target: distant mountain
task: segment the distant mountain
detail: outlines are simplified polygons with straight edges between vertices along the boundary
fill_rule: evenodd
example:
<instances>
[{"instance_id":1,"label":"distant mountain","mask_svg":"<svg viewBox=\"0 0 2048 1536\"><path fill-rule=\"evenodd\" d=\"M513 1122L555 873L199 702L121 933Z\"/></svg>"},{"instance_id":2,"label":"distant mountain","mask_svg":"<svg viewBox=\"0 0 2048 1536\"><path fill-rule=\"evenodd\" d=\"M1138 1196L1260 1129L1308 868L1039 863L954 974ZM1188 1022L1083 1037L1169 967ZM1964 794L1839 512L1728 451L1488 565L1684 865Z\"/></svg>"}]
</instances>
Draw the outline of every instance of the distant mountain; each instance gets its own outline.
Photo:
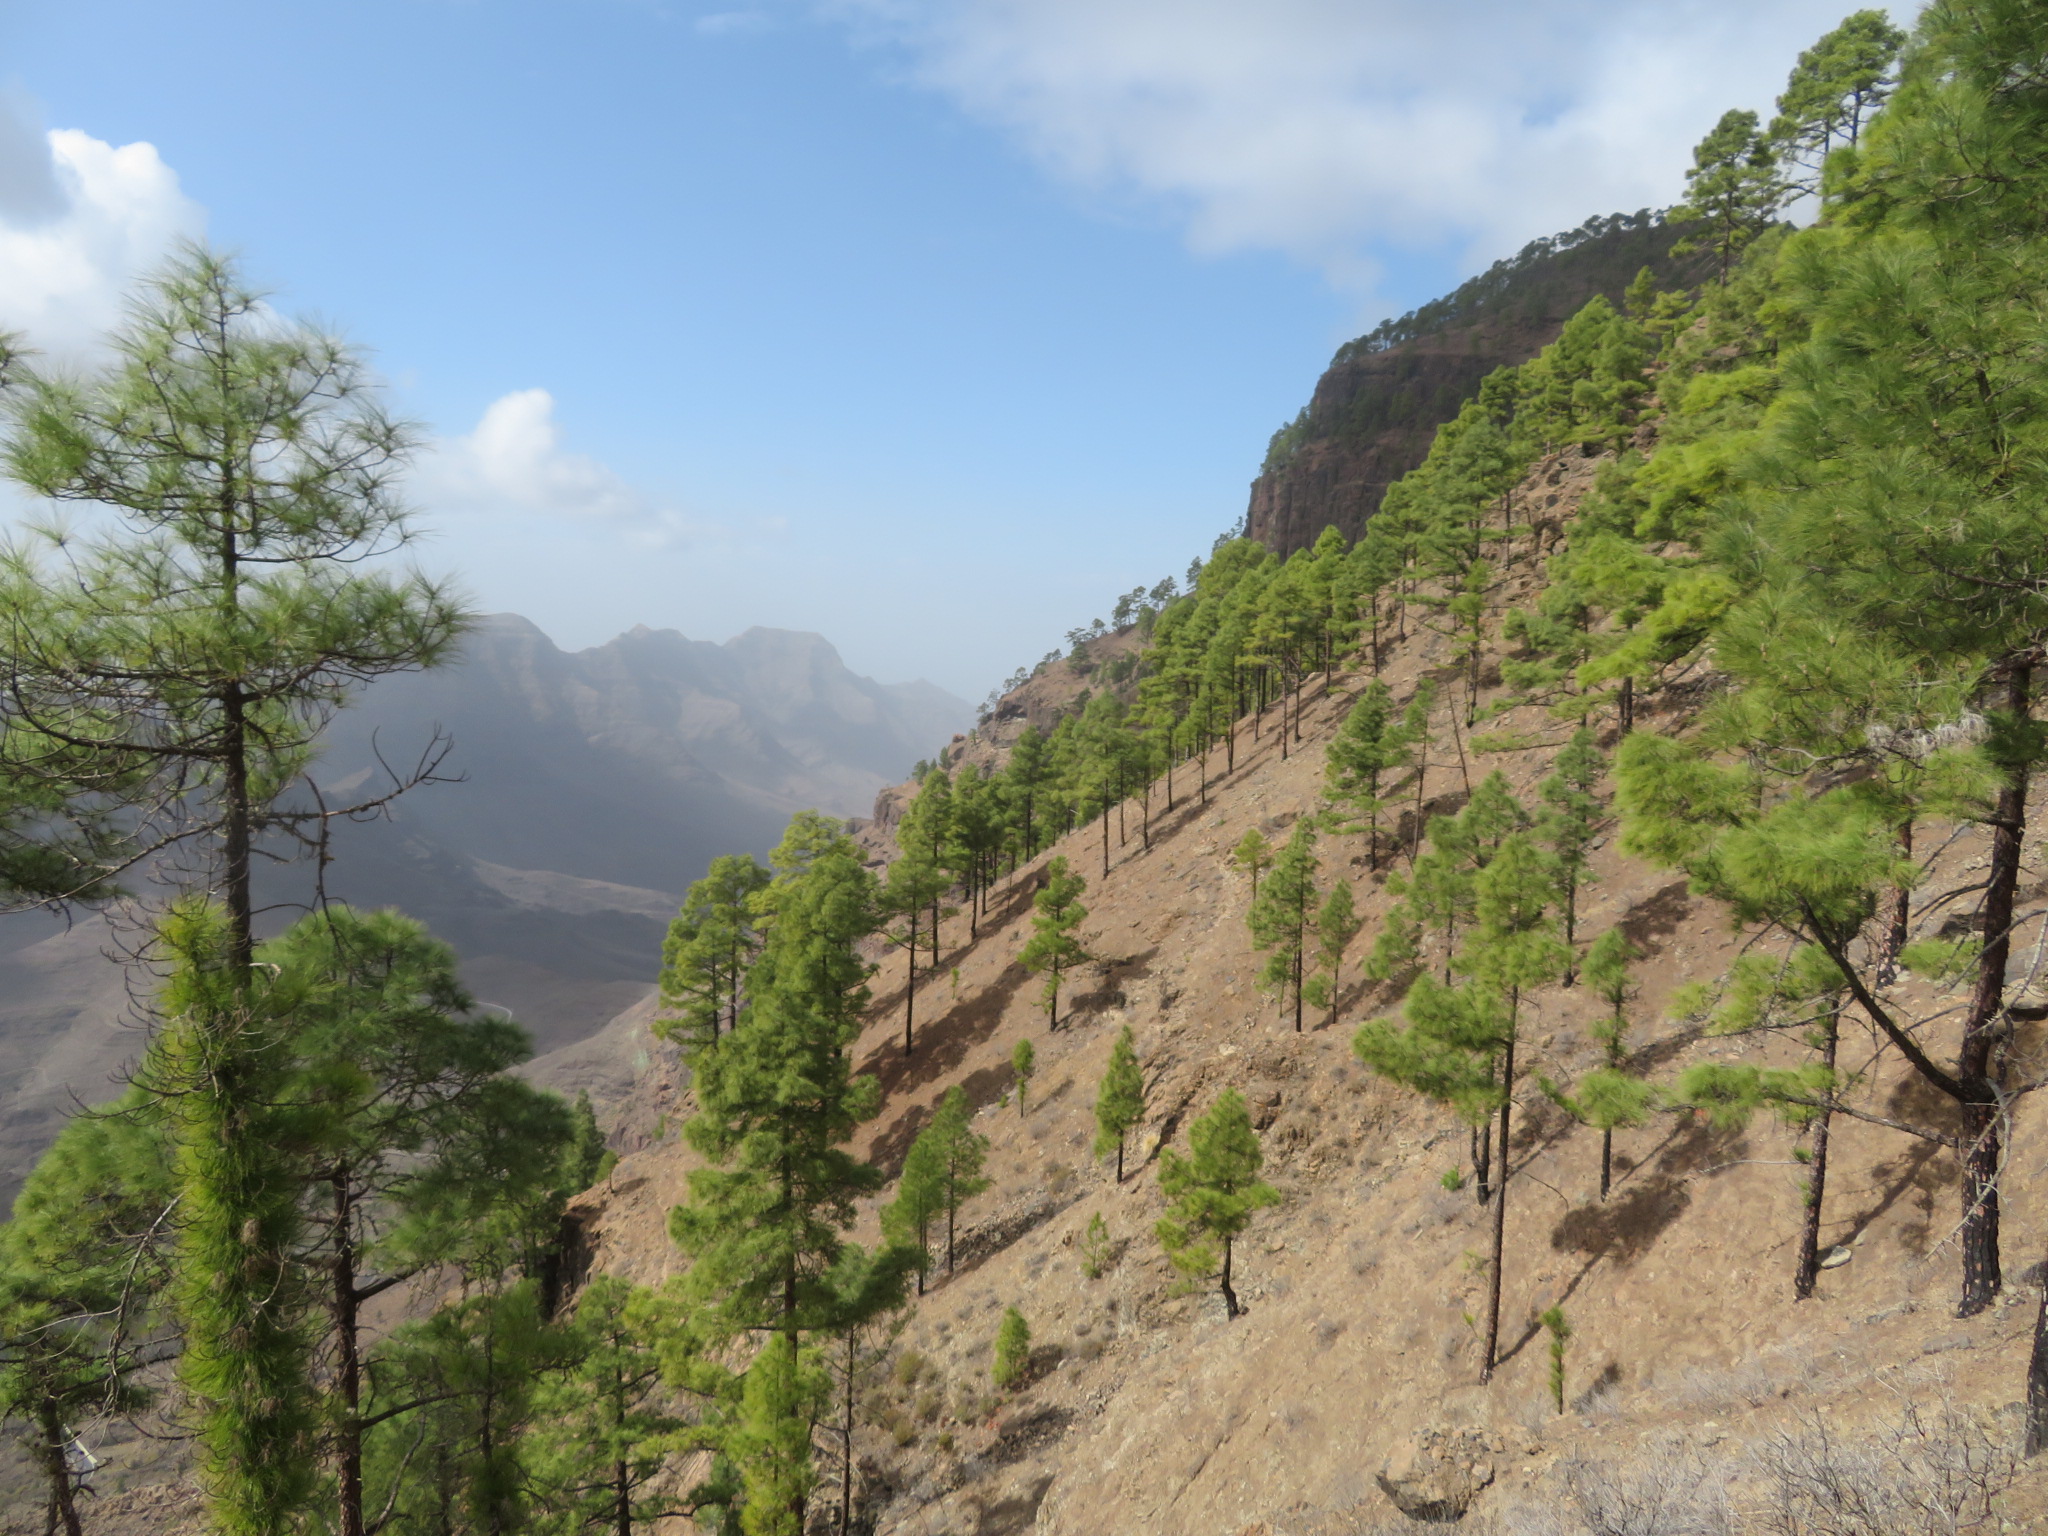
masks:
<instances>
[{"instance_id":1,"label":"distant mountain","mask_svg":"<svg viewBox=\"0 0 2048 1536\"><path fill-rule=\"evenodd\" d=\"M926 682L883 685L850 672L829 642L814 634L755 628L721 645L640 627L594 649L565 653L523 617L486 617L449 667L379 681L331 726L315 776L330 802L370 792L384 776L378 760L409 765L439 730L452 744L443 771L464 781L423 786L396 803L389 818L338 829L327 894L366 906L400 906L456 947L470 987L528 1024L542 1053L559 1053L535 1071L606 1096L646 1043L643 1031L598 1032L647 997L679 895L718 853L769 850L792 812L808 807L850 817L972 722L971 706ZM75 1100L101 1099L142 1038L128 1014L125 972L104 953L119 936L93 916L70 926L36 914L0 920L0 1198L10 1190ZM281 927L309 894L304 866L282 868L261 882L269 928Z\"/></svg>"},{"instance_id":2,"label":"distant mountain","mask_svg":"<svg viewBox=\"0 0 2048 1536\"><path fill-rule=\"evenodd\" d=\"M1615 301L1645 265L1668 287L1696 280L1701 258L1675 258L1670 251L1685 231L1648 212L1592 218L1578 229L1538 240L1444 296L1341 346L1297 418L1276 432L1249 499L1245 534L1283 555L1310 545L1327 525L1355 541L1391 483L1421 463L1438 425L1453 418L1494 368L1526 362L1557 337L1566 321L1597 293Z\"/></svg>"}]
</instances>

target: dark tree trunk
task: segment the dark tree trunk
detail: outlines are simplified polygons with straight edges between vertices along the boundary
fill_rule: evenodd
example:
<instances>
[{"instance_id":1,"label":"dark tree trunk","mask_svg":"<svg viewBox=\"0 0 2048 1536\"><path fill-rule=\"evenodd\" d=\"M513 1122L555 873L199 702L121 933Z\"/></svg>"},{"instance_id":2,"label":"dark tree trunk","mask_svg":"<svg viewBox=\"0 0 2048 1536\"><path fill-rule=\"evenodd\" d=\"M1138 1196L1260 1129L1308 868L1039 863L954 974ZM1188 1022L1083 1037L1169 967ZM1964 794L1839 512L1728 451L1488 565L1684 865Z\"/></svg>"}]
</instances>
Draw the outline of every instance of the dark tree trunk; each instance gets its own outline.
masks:
<instances>
[{"instance_id":1,"label":"dark tree trunk","mask_svg":"<svg viewBox=\"0 0 2048 1536\"><path fill-rule=\"evenodd\" d=\"M352 1189L349 1171L344 1165L331 1174L333 1241L331 1304L336 1354L334 1389L342 1409L336 1429L337 1491L342 1536L365 1536L360 1406L361 1374L357 1280L353 1242Z\"/></svg>"},{"instance_id":2,"label":"dark tree trunk","mask_svg":"<svg viewBox=\"0 0 2048 1536\"><path fill-rule=\"evenodd\" d=\"M1794 1286L1795 1300L1811 1299L1816 1286L1819 1269L1819 1238L1823 1217L1831 1117L1831 1110L1822 1108L1814 1123L1812 1147L1811 1175L1802 1224ZM1825 1024L1821 1060L1831 1073L1837 1058L1840 1010L1837 1005L1831 1007Z\"/></svg>"},{"instance_id":3,"label":"dark tree trunk","mask_svg":"<svg viewBox=\"0 0 2048 1536\"><path fill-rule=\"evenodd\" d=\"M52 1532L61 1527L66 1536L83 1536L83 1526L77 1509L72 1477L66 1457L70 1437L54 1409L46 1408L37 1415L41 1432L38 1450L50 1487L47 1529Z\"/></svg>"},{"instance_id":4,"label":"dark tree trunk","mask_svg":"<svg viewBox=\"0 0 2048 1536\"><path fill-rule=\"evenodd\" d=\"M1505 1046L1503 1060L1505 1089L1499 1115L1500 1165L1498 1187L1494 1197L1488 1310L1482 1382L1490 1381L1497 1358L1502 1287L1505 1214L1509 1176L1509 1157L1514 1071L1515 1042L1511 1032Z\"/></svg>"},{"instance_id":5,"label":"dark tree trunk","mask_svg":"<svg viewBox=\"0 0 2048 1536\"><path fill-rule=\"evenodd\" d=\"M854 1397L856 1354L856 1333L849 1327L847 1336L846 1382L843 1406L844 1418L844 1450L842 1484L838 1524L839 1536L848 1536L850 1527L851 1495L854 1462L852 1440L854 1429Z\"/></svg>"},{"instance_id":6,"label":"dark tree trunk","mask_svg":"<svg viewBox=\"0 0 2048 1536\"><path fill-rule=\"evenodd\" d=\"M1612 1128L1603 1129L1602 1138L1600 1190L1600 1198L1603 1202L1608 1198L1611 1188L1613 1135Z\"/></svg>"},{"instance_id":7,"label":"dark tree trunk","mask_svg":"<svg viewBox=\"0 0 2048 1536\"><path fill-rule=\"evenodd\" d=\"M1234 1319L1239 1316L1242 1310L1232 1284L1233 1242L1227 1235L1224 1239L1222 1266L1220 1276L1221 1291L1226 1304L1227 1318Z\"/></svg>"},{"instance_id":8,"label":"dark tree trunk","mask_svg":"<svg viewBox=\"0 0 2048 1536\"><path fill-rule=\"evenodd\" d=\"M1618 727L1618 735L1624 737L1632 732L1634 724L1634 682L1632 676L1624 676L1620 686L1617 705Z\"/></svg>"},{"instance_id":9,"label":"dark tree trunk","mask_svg":"<svg viewBox=\"0 0 2048 1536\"><path fill-rule=\"evenodd\" d=\"M1472 1129L1472 1140L1477 1202L1483 1205L1491 1199L1492 1139L1492 1125L1490 1120Z\"/></svg>"},{"instance_id":10,"label":"dark tree trunk","mask_svg":"<svg viewBox=\"0 0 2048 1536\"><path fill-rule=\"evenodd\" d=\"M2025 824L2025 804L2030 764L2023 760L2010 765L1993 813L1993 838L1984 904L1985 934L1975 991L1965 1024L1956 1075L1964 1089L1962 1124L1964 1166L1961 1240L1963 1275L1958 1317L1974 1316L1988 1308L2001 1287L1999 1189L2001 1103L1995 1058L1997 1043L2005 1028L2003 995ZM2030 709L2031 663L2015 660L2008 674L2006 708L2017 722L2027 719Z\"/></svg>"},{"instance_id":11,"label":"dark tree trunk","mask_svg":"<svg viewBox=\"0 0 2048 1536\"><path fill-rule=\"evenodd\" d=\"M914 1052L913 1021L916 955L917 949L917 917L914 907L909 914L910 931L906 948L906 982L904 1028L904 1053L907 1059Z\"/></svg>"}]
</instances>

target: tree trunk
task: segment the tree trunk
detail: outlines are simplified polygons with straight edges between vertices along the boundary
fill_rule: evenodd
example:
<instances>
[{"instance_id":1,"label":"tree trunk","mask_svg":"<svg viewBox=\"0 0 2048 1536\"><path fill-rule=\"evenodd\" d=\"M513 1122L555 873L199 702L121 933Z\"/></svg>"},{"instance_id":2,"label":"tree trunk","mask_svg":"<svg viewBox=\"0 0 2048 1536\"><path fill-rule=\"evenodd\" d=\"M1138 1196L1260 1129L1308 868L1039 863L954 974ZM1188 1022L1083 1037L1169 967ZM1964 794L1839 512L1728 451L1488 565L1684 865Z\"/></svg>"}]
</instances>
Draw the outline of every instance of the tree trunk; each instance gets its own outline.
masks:
<instances>
[{"instance_id":1,"label":"tree trunk","mask_svg":"<svg viewBox=\"0 0 2048 1536\"><path fill-rule=\"evenodd\" d=\"M55 1532L60 1523L65 1536L83 1536L83 1527L77 1508L67 1454L70 1437L54 1408L46 1408L37 1414L41 1431L39 1451L51 1489L48 1529Z\"/></svg>"},{"instance_id":2,"label":"tree trunk","mask_svg":"<svg viewBox=\"0 0 2048 1536\"><path fill-rule=\"evenodd\" d=\"M1110 808L1106 795L1101 816L1102 832L1102 875L1106 879L1109 869L1109 816Z\"/></svg>"},{"instance_id":3,"label":"tree trunk","mask_svg":"<svg viewBox=\"0 0 2048 1536\"><path fill-rule=\"evenodd\" d=\"M1490 1198L1492 1126L1490 1119L1471 1130L1471 1144L1475 1173L1475 1199L1484 1206Z\"/></svg>"},{"instance_id":4,"label":"tree trunk","mask_svg":"<svg viewBox=\"0 0 2048 1536\"><path fill-rule=\"evenodd\" d=\"M1294 1028L1296 1033L1303 1032L1303 1000L1302 991L1305 942L1298 942L1294 959Z\"/></svg>"},{"instance_id":5,"label":"tree trunk","mask_svg":"<svg viewBox=\"0 0 2048 1536\"><path fill-rule=\"evenodd\" d=\"M1120 1185L1124 1178L1124 1154L1126 1135L1120 1131L1118 1137L1116 1171L1116 1182Z\"/></svg>"},{"instance_id":6,"label":"tree trunk","mask_svg":"<svg viewBox=\"0 0 2048 1536\"><path fill-rule=\"evenodd\" d=\"M1498 1351L1507 1186L1509 1181L1509 1157L1514 1071L1515 1041L1511 1032L1504 1048L1504 1092L1499 1117L1500 1173L1494 1203L1487 1325L1482 1383L1491 1380Z\"/></svg>"},{"instance_id":7,"label":"tree trunk","mask_svg":"<svg viewBox=\"0 0 2048 1536\"><path fill-rule=\"evenodd\" d=\"M1241 1308L1232 1284L1233 1244L1231 1238L1225 1236L1223 1248L1223 1262L1220 1275L1221 1291L1226 1304L1227 1318L1234 1319L1241 1314Z\"/></svg>"},{"instance_id":8,"label":"tree trunk","mask_svg":"<svg viewBox=\"0 0 2048 1536\"><path fill-rule=\"evenodd\" d=\"M344 1164L331 1174L333 1244L331 1304L336 1354L334 1390L342 1408L335 1431L339 1512L341 1536L365 1536L360 1406L361 1374L357 1281L352 1224L352 1190L349 1171Z\"/></svg>"},{"instance_id":9,"label":"tree trunk","mask_svg":"<svg viewBox=\"0 0 2048 1536\"><path fill-rule=\"evenodd\" d=\"M1602 1138L1600 1191L1600 1198L1603 1202L1608 1198L1611 1187L1613 1133L1611 1128L1603 1129Z\"/></svg>"},{"instance_id":10,"label":"tree trunk","mask_svg":"<svg viewBox=\"0 0 2048 1536\"><path fill-rule=\"evenodd\" d=\"M1819 1237L1823 1216L1831 1115L1831 1111L1823 1107L1814 1124L1810 1182L1802 1224L1794 1286L1795 1300L1811 1299L1816 1286L1819 1269ZM1836 1062L1839 1030L1840 1006L1832 1006L1826 1022L1821 1055L1823 1064L1832 1072Z\"/></svg>"},{"instance_id":11,"label":"tree trunk","mask_svg":"<svg viewBox=\"0 0 2048 1536\"><path fill-rule=\"evenodd\" d=\"M851 1494L854 1463L852 1441L854 1429L854 1398L856 1355L856 1331L850 1327L847 1333L846 1381L843 1407L844 1415L844 1450L842 1484L838 1526L839 1536L848 1536L850 1526Z\"/></svg>"},{"instance_id":12,"label":"tree trunk","mask_svg":"<svg viewBox=\"0 0 2048 1536\"><path fill-rule=\"evenodd\" d=\"M917 945L917 916L914 907L909 914L910 931L906 948L906 981L904 1031L904 1055L909 1058L914 1052L913 1021L916 955Z\"/></svg>"},{"instance_id":13,"label":"tree trunk","mask_svg":"<svg viewBox=\"0 0 2048 1536\"><path fill-rule=\"evenodd\" d=\"M614 1536L632 1536L633 1519L632 1514L630 1467L623 1458L614 1463L614 1489L615 1495L613 1519Z\"/></svg>"},{"instance_id":14,"label":"tree trunk","mask_svg":"<svg viewBox=\"0 0 2048 1536\"><path fill-rule=\"evenodd\" d=\"M1618 727L1618 736L1625 737L1632 732L1634 724L1634 681L1632 676L1624 676L1620 686L1617 705Z\"/></svg>"},{"instance_id":15,"label":"tree trunk","mask_svg":"<svg viewBox=\"0 0 2048 1536\"><path fill-rule=\"evenodd\" d=\"M2009 767L1993 813L1993 838L1984 904L1985 932L1974 996L1964 1025L1956 1075L1965 1090L1962 1118L1964 1165L1961 1241L1964 1274L1957 1316L1970 1317L1985 1311L2001 1288L1998 1177L2001 1147L1999 1120L2002 1108L1994 1058L1996 1046L2005 1029L2003 996L2025 824L2025 802L2030 764L2020 760ZM2008 673L2006 707L2017 723L2026 720L2030 709L2031 663L2017 659Z\"/></svg>"}]
</instances>

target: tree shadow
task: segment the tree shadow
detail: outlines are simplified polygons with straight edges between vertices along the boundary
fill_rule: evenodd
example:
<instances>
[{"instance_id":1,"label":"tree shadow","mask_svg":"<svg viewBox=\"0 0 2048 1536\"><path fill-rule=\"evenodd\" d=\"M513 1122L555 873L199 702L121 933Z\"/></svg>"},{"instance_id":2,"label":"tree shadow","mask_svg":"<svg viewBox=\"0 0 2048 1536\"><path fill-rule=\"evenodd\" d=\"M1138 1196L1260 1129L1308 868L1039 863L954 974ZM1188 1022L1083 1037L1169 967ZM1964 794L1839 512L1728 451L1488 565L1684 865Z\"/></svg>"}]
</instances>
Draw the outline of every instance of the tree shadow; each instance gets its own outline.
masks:
<instances>
[{"instance_id":1,"label":"tree shadow","mask_svg":"<svg viewBox=\"0 0 2048 1536\"><path fill-rule=\"evenodd\" d=\"M1677 933L1684 924L1694 905L1687 880L1678 880L1666 885L1629 909L1617 925L1631 944L1647 958L1662 953L1666 941Z\"/></svg>"},{"instance_id":2,"label":"tree shadow","mask_svg":"<svg viewBox=\"0 0 2048 1536\"><path fill-rule=\"evenodd\" d=\"M972 1050L995 1034L1010 1003L1026 978L1021 969L1007 968L989 987L959 1002L917 1032L914 1054L905 1057L899 1040L885 1036L859 1064L857 1070L877 1077L885 1104L895 1102L953 1074ZM909 1106L872 1139L869 1157L890 1172L898 1170L922 1112L915 1106ZM1013 1075L1007 1063L971 1074L963 1083L977 1108L995 1101L1009 1086Z\"/></svg>"},{"instance_id":3,"label":"tree shadow","mask_svg":"<svg viewBox=\"0 0 2048 1536\"><path fill-rule=\"evenodd\" d=\"M1607 1260L1624 1267L1640 1260L1691 1204L1690 1179L1713 1158L1726 1158L1731 1133L1718 1132L1704 1118L1682 1117L1650 1156L1622 1177L1622 1187L1606 1201L1577 1207L1565 1214L1553 1228L1550 1239L1553 1250L1585 1253L1590 1261Z\"/></svg>"},{"instance_id":4,"label":"tree shadow","mask_svg":"<svg viewBox=\"0 0 2048 1536\"><path fill-rule=\"evenodd\" d=\"M1935 1203L1939 1193L1955 1180L1955 1164L1950 1150L1936 1142L1916 1141L1907 1151L1872 1168L1872 1181L1883 1186L1875 1200L1843 1220L1847 1228L1834 1240L1841 1244L1853 1243L1878 1219L1909 1194L1917 1193L1916 1217L1901 1230L1902 1243L1917 1256L1925 1256L1931 1231Z\"/></svg>"}]
</instances>

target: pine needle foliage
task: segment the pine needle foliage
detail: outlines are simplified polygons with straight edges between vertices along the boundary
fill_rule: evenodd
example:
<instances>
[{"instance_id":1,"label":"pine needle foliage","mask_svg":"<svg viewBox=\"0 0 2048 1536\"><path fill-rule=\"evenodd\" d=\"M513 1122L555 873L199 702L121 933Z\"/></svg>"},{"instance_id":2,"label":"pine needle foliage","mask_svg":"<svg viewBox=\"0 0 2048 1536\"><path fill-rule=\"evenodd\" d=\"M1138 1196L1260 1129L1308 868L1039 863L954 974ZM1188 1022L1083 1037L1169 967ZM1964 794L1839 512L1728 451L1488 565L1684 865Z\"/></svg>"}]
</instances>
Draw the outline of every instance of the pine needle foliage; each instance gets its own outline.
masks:
<instances>
[{"instance_id":1,"label":"pine needle foliage","mask_svg":"<svg viewBox=\"0 0 2048 1536\"><path fill-rule=\"evenodd\" d=\"M1215 1277L1229 1317L1236 1318L1243 1310L1233 1285L1233 1247L1257 1211L1279 1202L1279 1192L1259 1178L1264 1156L1244 1099L1235 1089L1228 1089L1190 1128L1190 1153L1185 1159L1168 1147L1161 1154L1160 1184L1169 1206L1154 1229L1173 1267L1193 1280Z\"/></svg>"},{"instance_id":2,"label":"pine needle foliage","mask_svg":"<svg viewBox=\"0 0 2048 1536\"><path fill-rule=\"evenodd\" d=\"M1147 1107L1143 1072L1136 1055L1132 1028L1125 1024L1112 1044L1110 1057L1098 1091L1094 1111L1097 1129L1093 1152L1098 1159L1114 1155L1116 1162L1115 1181L1123 1182L1125 1150L1129 1132L1142 1122Z\"/></svg>"}]
</instances>

